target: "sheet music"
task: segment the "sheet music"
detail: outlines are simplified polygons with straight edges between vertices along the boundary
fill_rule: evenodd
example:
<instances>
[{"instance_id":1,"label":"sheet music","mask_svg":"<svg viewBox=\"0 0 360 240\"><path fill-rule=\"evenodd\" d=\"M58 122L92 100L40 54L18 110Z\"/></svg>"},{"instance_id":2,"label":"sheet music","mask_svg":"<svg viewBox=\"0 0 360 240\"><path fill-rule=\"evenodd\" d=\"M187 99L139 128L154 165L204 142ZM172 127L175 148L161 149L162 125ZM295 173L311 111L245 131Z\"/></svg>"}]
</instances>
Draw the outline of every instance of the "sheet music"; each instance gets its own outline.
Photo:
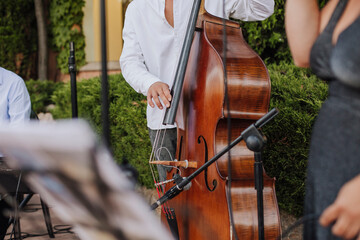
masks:
<instances>
[{"instance_id":1,"label":"sheet music","mask_svg":"<svg viewBox=\"0 0 360 240\"><path fill-rule=\"evenodd\" d=\"M42 197L49 205L54 206L54 211L65 222L74 226L74 230L82 240L145 239L168 240L173 238L162 225L160 221L150 209L149 205L134 190L132 184L112 158L108 150L97 141L97 137L89 125L83 120L65 120L55 122L44 122L34 121L15 128L11 126L0 126L0 151L4 153L8 165L12 168L22 170L24 176L34 191L40 193Z\"/></svg>"}]
</instances>

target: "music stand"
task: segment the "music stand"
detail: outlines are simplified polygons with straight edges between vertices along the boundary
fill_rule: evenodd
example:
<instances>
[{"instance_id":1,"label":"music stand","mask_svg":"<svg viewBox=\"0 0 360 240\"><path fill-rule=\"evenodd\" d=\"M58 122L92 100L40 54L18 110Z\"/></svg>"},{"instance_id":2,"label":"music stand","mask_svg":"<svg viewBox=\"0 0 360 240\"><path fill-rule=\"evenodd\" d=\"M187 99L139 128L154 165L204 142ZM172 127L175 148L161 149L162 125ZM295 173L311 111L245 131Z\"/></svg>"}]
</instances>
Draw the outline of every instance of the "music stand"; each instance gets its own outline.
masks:
<instances>
[{"instance_id":1,"label":"music stand","mask_svg":"<svg viewBox=\"0 0 360 240\"><path fill-rule=\"evenodd\" d=\"M30 122L21 127L13 128L9 126L0 126L0 151L7 155L7 164L15 169L21 169L25 179L36 192L40 193L45 202L54 206L54 212L66 223L74 226L74 230L81 239L92 240L135 239L149 239L164 240L171 239L171 235L162 225L143 198L135 192L132 183L113 160L108 150L98 142L96 136L88 124L83 120L69 120L54 122Z\"/></svg>"}]
</instances>

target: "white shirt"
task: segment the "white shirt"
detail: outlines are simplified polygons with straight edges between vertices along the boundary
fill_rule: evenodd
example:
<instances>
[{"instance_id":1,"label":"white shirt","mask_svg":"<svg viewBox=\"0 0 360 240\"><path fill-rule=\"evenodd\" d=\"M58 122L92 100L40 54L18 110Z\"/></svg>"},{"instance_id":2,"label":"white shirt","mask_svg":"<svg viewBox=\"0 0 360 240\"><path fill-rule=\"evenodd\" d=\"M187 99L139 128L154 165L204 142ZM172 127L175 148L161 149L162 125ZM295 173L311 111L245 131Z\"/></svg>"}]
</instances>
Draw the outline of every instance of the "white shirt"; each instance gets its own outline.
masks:
<instances>
[{"instance_id":1,"label":"white shirt","mask_svg":"<svg viewBox=\"0 0 360 240\"><path fill-rule=\"evenodd\" d=\"M5 122L13 124L23 123L30 119L31 105L30 97L25 84L22 78L10 71L0 67L0 124Z\"/></svg>"},{"instance_id":2,"label":"white shirt","mask_svg":"<svg viewBox=\"0 0 360 240\"><path fill-rule=\"evenodd\" d=\"M31 105L30 97L27 90L26 86L22 78L12 72L0 67L0 125L6 123L6 124L10 123L12 125L21 124L30 119ZM3 157L2 153L0 151L0 157Z\"/></svg>"},{"instance_id":3,"label":"white shirt","mask_svg":"<svg viewBox=\"0 0 360 240\"><path fill-rule=\"evenodd\" d=\"M165 0L133 0L128 7L125 16L125 22L123 32L124 45L120 60L121 67L123 76L133 89L138 92L146 95L150 86L157 81L161 81L167 83L171 89L173 82L179 56L180 55L189 17L193 4L193 0L173 0L173 6L174 28L169 24L165 17ZM225 0L225 8L226 18L230 17L246 21L262 20L267 18L273 13L274 5L274 0ZM147 109L147 125L151 129L171 128L175 126L167 125L162 125L165 109L161 110L156 106L152 109L148 104ZM223 16L223 0L206 0L205 7L208 12L216 16Z\"/></svg>"}]
</instances>

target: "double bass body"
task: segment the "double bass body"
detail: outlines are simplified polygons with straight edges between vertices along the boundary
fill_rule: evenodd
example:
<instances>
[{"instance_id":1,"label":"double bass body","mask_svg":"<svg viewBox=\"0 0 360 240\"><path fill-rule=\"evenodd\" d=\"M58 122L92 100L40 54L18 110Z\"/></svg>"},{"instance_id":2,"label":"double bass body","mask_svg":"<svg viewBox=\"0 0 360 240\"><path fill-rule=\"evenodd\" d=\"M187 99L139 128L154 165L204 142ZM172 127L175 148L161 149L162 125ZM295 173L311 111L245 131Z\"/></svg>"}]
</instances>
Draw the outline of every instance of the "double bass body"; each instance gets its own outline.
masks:
<instances>
[{"instance_id":1,"label":"double bass body","mask_svg":"<svg viewBox=\"0 0 360 240\"><path fill-rule=\"evenodd\" d=\"M201 166L218 152L228 145L228 117L231 122L230 126L232 138L238 137L243 130L266 113L268 109L270 94L270 82L267 70L263 62L255 52L247 45L242 36L241 29L236 22L227 21L224 29L223 20L204 12L199 17L190 52L179 106L177 110L176 121L178 129L177 159L192 162L197 162L197 166ZM202 173L193 179L191 188L168 201L169 206L175 210L179 232L179 238L183 240L200 239L234 239L235 230L239 240L258 239L257 195L254 186L254 153L249 151L243 141L230 150L231 158L231 174L228 174L229 163L227 154L218 159L216 163L211 165ZM270 178L264 172L264 213L265 239L275 239L280 233L280 220L274 185L274 179ZM186 177L197 169L179 167L168 173L168 180L176 174ZM226 28L227 42L223 43L223 32ZM223 61L223 51L226 47L226 61ZM224 80L224 72L227 77L227 92ZM166 185L166 191L174 185L170 183ZM234 221L231 225L230 210ZM227 187L231 183L230 192L227 192ZM227 205L230 198L231 206ZM225 104L227 98L230 104Z\"/></svg>"}]
</instances>

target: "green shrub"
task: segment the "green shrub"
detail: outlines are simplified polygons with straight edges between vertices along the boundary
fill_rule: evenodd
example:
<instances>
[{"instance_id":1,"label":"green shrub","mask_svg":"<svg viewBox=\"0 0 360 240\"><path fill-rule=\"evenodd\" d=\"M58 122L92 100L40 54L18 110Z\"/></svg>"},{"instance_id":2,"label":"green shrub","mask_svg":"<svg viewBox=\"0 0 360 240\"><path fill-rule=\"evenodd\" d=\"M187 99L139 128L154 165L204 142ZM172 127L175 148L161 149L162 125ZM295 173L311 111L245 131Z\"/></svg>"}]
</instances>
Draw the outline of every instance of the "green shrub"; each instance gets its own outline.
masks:
<instances>
[{"instance_id":1,"label":"green shrub","mask_svg":"<svg viewBox=\"0 0 360 240\"><path fill-rule=\"evenodd\" d=\"M36 113L45 112L47 111L46 108L49 104L53 104L53 102L51 99L52 94L55 90L63 85L63 83L56 83L52 81L46 81L34 80L30 79L32 80L25 81L25 83L31 99L32 108Z\"/></svg>"},{"instance_id":2,"label":"green shrub","mask_svg":"<svg viewBox=\"0 0 360 240\"><path fill-rule=\"evenodd\" d=\"M287 42L284 25L284 4L285 4L283 0L275 0L275 5L274 14L265 20L264 21L248 22L243 22L242 24L244 35L244 37L250 46L267 62L277 62L283 60L290 61L291 57L290 51L288 47Z\"/></svg>"},{"instance_id":3,"label":"green shrub","mask_svg":"<svg viewBox=\"0 0 360 240\"><path fill-rule=\"evenodd\" d=\"M311 73L309 69L302 69L294 66L293 64L282 63L278 65L273 64L268 66L271 79L272 92L270 106L278 108L280 112L271 122L264 127L264 134L269 138L264 153L264 163L265 169L268 175L276 178L276 190L280 207L299 216L302 212L304 197L304 185L310 137L312 126L320 108L322 103L327 96L327 84L317 78Z\"/></svg>"},{"instance_id":4,"label":"green shrub","mask_svg":"<svg viewBox=\"0 0 360 240\"><path fill-rule=\"evenodd\" d=\"M111 147L115 160L120 164L125 157L130 164L136 168L139 173L139 184L149 187L153 187L152 179L148 161L151 150L151 146L146 125L146 98L140 94L136 93L125 81L121 75L109 75L109 81L110 123ZM101 112L101 96L100 94L101 82L99 77L77 82L78 108L78 113L79 117L86 119L91 123L95 131L100 135L102 131ZM52 97L56 107L52 111L53 115L55 119L71 117L71 102L70 83L66 83L63 87L56 90Z\"/></svg>"},{"instance_id":5,"label":"green shrub","mask_svg":"<svg viewBox=\"0 0 360 240\"><path fill-rule=\"evenodd\" d=\"M275 5L274 14L265 20L264 21L246 22L241 23L243 29L244 37L250 46L268 63L278 63L281 61L291 61L291 56L287 41L285 30L285 17L285 0L275 0ZM323 7L328 0L318 0L319 6Z\"/></svg>"}]
</instances>

